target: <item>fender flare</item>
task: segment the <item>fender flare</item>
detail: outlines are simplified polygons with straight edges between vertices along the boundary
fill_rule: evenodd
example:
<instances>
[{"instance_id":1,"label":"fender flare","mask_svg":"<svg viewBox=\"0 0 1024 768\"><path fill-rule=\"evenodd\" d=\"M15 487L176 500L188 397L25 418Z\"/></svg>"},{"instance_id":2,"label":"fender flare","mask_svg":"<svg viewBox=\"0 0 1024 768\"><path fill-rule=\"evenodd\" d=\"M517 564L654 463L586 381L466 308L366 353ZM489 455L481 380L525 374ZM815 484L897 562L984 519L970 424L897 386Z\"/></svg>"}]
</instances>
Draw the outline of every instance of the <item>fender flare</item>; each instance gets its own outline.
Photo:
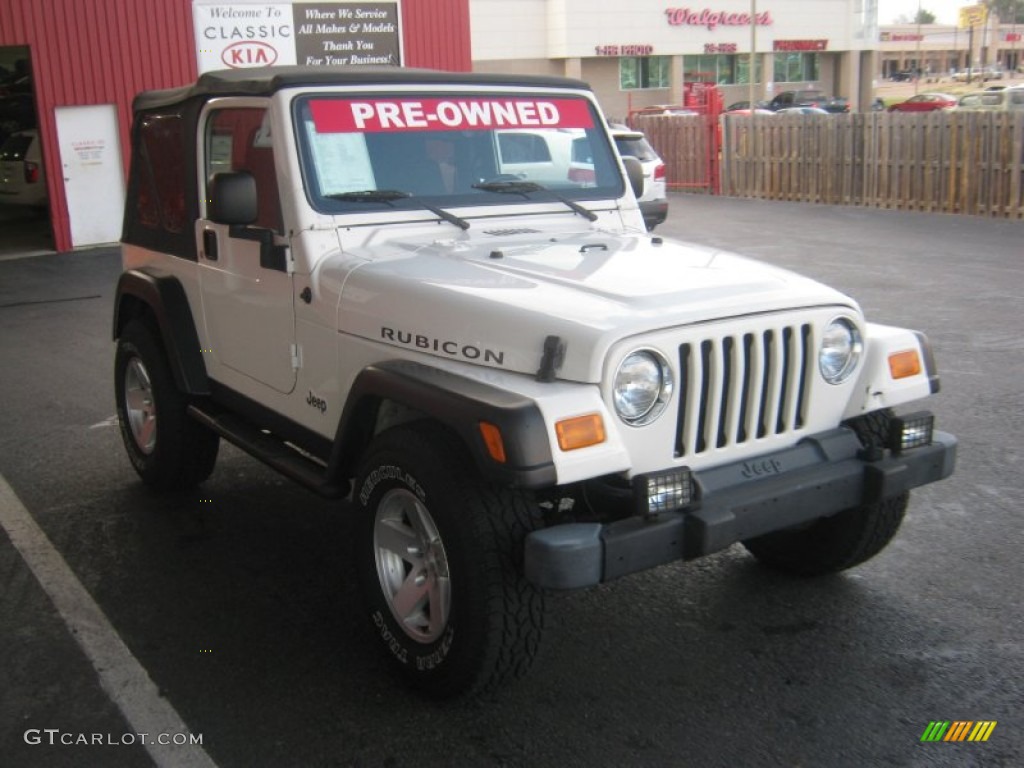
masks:
<instances>
[{"instance_id":1,"label":"fender flare","mask_svg":"<svg viewBox=\"0 0 1024 768\"><path fill-rule=\"evenodd\" d=\"M408 406L451 429L463 442L483 477L491 481L536 489L557 485L557 476L544 418L537 404L529 398L443 370L411 361L396 360L377 363L362 370L354 381L340 419L328 470L335 477L354 477L359 459L373 438L381 403L390 400ZM489 454L479 427L482 420L500 429L506 456L505 463L496 462Z\"/></svg>"},{"instance_id":2,"label":"fender flare","mask_svg":"<svg viewBox=\"0 0 1024 768\"><path fill-rule=\"evenodd\" d=\"M150 311L155 321L177 387L183 392L195 395L210 395L209 382L192 313L183 286L176 277L153 269L135 269L122 272L116 289L113 325L113 339L118 339L124 327L138 312L137 305L141 305Z\"/></svg>"}]
</instances>

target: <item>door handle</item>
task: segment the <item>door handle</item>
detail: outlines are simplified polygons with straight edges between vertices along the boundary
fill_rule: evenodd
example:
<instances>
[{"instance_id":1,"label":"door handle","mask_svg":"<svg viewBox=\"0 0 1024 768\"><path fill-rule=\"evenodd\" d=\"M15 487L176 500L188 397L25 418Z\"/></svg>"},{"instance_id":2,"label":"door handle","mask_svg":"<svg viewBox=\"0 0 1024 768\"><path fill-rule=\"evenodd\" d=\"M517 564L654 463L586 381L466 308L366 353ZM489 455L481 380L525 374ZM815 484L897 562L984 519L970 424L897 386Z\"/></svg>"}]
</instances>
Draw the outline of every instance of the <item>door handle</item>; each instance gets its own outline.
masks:
<instances>
[{"instance_id":1,"label":"door handle","mask_svg":"<svg viewBox=\"0 0 1024 768\"><path fill-rule=\"evenodd\" d=\"M206 259L212 261L218 260L217 241L217 233L213 230L208 229L203 231L203 248Z\"/></svg>"}]
</instances>

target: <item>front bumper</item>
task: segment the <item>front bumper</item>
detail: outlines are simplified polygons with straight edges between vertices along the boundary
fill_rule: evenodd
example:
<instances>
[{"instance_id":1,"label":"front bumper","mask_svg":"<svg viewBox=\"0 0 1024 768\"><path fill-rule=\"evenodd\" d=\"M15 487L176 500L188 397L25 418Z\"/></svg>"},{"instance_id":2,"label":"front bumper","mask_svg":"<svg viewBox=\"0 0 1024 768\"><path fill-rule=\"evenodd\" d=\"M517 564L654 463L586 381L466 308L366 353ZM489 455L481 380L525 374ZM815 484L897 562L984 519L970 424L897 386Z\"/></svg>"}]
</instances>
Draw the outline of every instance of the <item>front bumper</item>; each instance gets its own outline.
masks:
<instances>
[{"instance_id":1,"label":"front bumper","mask_svg":"<svg viewBox=\"0 0 1024 768\"><path fill-rule=\"evenodd\" d=\"M853 507L875 502L952 475L956 458L956 437L936 431L930 444L901 453L887 453L879 458L866 455L857 436L849 428L842 427L804 439L792 448L698 472L693 475L699 499L683 509L651 516L635 516L609 523L568 523L531 532L525 542L525 572L527 579L541 588L570 589L590 586L681 559L693 559L761 535L815 521Z\"/></svg>"}]
</instances>

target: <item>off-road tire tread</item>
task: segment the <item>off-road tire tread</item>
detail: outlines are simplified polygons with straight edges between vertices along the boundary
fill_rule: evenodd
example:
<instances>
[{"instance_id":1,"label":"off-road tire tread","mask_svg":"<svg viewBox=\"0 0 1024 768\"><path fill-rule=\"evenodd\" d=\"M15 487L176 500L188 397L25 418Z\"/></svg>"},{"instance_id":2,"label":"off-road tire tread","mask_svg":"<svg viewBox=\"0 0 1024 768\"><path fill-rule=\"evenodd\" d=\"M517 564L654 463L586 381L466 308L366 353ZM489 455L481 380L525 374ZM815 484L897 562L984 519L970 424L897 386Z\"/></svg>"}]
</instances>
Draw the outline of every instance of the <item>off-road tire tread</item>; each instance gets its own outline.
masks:
<instances>
[{"instance_id":1,"label":"off-road tire tread","mask_svg":"<svg viewBox=\"0 0 1024 768\"><path fill-rule=\"evenodd\" d=\"M805 529L776 532L743 542L745 547L763 564L774 569L800 576L818 576L849 569L874 557L889 543L900 527L909 502L909 493L905 492L876 502L845 510L831 517L820 520ZM880 448L885 445L892 413L887 409L863 415L847 422L867 449Z\"/></svg>"},{"instance_id":2,"label":"off-road tire tread","mask_svg":"<svg viewBox=\"0 0 1024 768\"><path fill-rule=\"evenodd\" d=\"M368 452L366 470L380 462L373 457L380 451L400 451L412 465L418 457L427 457L426 464L436 463L436 473L448 477L447 496L456 501L463 516L459 523L469 528L468 540L477 543L476 558L481 567L476 576L483 585L482 598L486 635L474 676L468 680L457 677L447 685L440 677L425 683L412 673L406 675L407 682L427 695L438 698L485 695L496 691L512 680L521 678L528 672L538 652L544 627L545 603L544 594L525 579L523 572L524 537L542 523L542 516L531 494L525 490L495 485L481 480L461 440L439 425L428 422L417 422L393 428L378 436ZM366 509L363 514L373 514L372 510Z\"/></svg>"}]
</instances>

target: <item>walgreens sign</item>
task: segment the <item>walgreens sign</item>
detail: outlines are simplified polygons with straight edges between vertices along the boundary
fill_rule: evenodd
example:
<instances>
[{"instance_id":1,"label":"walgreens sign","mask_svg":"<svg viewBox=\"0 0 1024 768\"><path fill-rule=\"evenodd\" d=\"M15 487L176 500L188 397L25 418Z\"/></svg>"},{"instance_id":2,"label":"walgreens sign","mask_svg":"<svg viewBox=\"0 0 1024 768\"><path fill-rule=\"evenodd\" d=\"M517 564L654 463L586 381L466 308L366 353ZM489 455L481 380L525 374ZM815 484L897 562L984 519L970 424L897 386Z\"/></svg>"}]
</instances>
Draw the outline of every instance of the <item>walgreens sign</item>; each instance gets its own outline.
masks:
<instances>
[{"instance_id":1,"label":"walgreens sign","mask_svg":"<svg viewBox=\"0 0 1024 768\"><path fill-rule=\"evenodd\" d=\"M676 26L703 26L712 31L719 26L751 26L751 14L743 12L731 12L714 10L709 8L700 9L682 8L667 8L665 12L669 25ZM756 25L767 26L774 23L769 10L755 15Z\"/></svg>"}]
</instances>

